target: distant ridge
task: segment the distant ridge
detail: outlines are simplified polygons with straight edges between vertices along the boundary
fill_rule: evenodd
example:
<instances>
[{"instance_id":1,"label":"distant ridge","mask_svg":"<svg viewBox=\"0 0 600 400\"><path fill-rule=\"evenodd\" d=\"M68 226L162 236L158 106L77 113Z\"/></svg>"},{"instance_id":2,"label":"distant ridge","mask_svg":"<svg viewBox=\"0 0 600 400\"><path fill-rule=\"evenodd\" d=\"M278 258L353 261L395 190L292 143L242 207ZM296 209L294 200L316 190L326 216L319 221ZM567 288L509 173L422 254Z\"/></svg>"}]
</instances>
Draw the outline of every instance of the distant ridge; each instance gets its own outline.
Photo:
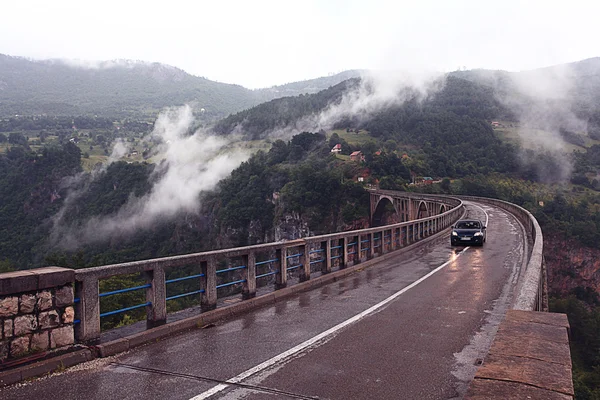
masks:
<instances>
[{"instance_id":1,"label":"distant ridge","mask_svg":"<svg viewBox=\"0 0 600 400\"><path fill-rule=\"evenodd\" d=\"M293 96L304 93L314 93L336 84L352 76L358 76L359 71L348 71L332 76L291 83L266 89L251 90L238 85L217 82L190 74L176 67L159 63L127 60L101 61L97 62L68 60L33 60L0 54L0 117L18 115L97 115L113 117L154 116L161 108L191 103L196 110L205 109L203 115L209 119L216 119L249 108L265 101L285 96Z\"/></svg>"}]
</instances>

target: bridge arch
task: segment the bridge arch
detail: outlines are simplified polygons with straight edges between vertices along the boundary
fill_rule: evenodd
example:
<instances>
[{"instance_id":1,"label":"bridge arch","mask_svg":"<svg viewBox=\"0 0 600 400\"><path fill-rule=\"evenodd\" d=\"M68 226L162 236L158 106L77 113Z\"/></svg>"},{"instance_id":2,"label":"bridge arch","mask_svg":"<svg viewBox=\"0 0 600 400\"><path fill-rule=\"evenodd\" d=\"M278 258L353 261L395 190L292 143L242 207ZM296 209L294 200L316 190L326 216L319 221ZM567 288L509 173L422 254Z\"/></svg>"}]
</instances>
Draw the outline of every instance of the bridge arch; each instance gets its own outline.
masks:
<instances>
[{"instance_id":1,"label":"bridge arch","mask_svg":"<svg viewBox=\"0 0 600 400\"><path fill-rule=\"evenodd\" d=\"M392 197L387 196L381 196L378 201L372 216L371 221L371 227L383 226L395 221L388 221L394 218L389 214L395 215L396 218L399 218L400 214L396 208L396 205Z\"/></svg>"},{"instance_id":2,"label":"bridge arch","mask_svg":"<svg viewBox=\"0 0 600 400\"><path fill-rule=\"evenodd\" d=\"M442 204L439 209L439 213L437 214L444 214L442 213L446 212L446 208L445 204Z\"/></svg>"},{"instance_id":3,"label":"bridge arch","mask_svg":"<svg viewBox=\"0 0 600 400\"><path fill-rule=\"evenodd\" d=\"M429 212L427 204L425 201L420 201L417 211L417 219L425 218L429 216Z\"/></svg>"}]
</instances>

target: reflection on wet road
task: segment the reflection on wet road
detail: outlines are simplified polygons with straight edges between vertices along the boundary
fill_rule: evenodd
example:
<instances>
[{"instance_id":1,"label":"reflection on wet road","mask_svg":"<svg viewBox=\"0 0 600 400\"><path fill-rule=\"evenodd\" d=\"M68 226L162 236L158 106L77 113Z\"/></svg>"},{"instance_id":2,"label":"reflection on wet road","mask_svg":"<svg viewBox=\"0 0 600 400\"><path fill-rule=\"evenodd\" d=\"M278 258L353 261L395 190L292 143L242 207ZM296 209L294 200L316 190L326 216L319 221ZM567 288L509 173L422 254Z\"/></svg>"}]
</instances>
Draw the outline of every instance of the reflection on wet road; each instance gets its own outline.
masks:
<instances>
[{"instance_id":1,"label":"reflection on wet road","mask_svg":"<svg viewBox=\"0 0 600 400\"><path fill-rule=\"evenodd\" d=\"M515 219L502 210L481 204L467 203L467 217L488 220L487 243L482 247L450 247L449 235L438 238L417 250L394 257L342 280L216 325L212 328L193 331L119 355L109 360L103 360L30 384L0 390L1 398L36 398L48 393L60 393L63 399L149 398L194 399L210 398L247 399L321 398L340 399L386 398L433 399L461 397L478 364L483 357L512 298L512 293L523 255L523 233Z\"/></svg>"}]
</instances>

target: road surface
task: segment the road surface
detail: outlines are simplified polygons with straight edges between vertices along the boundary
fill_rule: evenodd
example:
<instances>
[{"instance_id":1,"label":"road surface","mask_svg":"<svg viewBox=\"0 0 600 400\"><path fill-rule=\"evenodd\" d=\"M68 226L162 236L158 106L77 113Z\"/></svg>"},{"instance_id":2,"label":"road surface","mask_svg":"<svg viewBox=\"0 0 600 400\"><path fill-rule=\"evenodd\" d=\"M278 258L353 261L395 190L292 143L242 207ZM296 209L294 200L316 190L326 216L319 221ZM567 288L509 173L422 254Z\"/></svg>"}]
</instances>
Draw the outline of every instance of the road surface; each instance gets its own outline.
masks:
<instances>
[{"instance_id":1,"label":"road surface","mask_svg":"<svg viewBox=\"0 0 600 400\"><path fill-rule=\"evenodd\" d=\"M226 399L449 399L461 397L490 345L497 328L512 300L513 292L524 258L524 234L522 226L508 213L492 206L466 202L467 217L488 220L487 243L482 247L450 247L448 234L438 238L418 249L386 260L342 280L217 324L212 327L185 333L106 359L100 359L36 381L0 389L2 399Z\"/></svg>"}]
</instances>

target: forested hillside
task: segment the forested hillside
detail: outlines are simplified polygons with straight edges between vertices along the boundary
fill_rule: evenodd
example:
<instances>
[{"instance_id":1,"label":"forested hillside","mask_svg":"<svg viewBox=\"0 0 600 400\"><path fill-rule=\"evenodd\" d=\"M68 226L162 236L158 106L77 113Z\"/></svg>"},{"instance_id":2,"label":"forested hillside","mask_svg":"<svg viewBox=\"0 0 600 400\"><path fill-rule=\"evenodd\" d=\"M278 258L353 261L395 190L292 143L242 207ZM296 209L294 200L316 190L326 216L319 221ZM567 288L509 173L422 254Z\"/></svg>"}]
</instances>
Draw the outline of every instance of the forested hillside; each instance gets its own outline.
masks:
<instances>
[{"instance_id":1,"label":"forested hillside","mask_svg":"<svg viewBox=\"0 0 600 400\"><path fill-rule=\"evenodd\" d=\"M77 268L205 250L218 247L247 245L275 240L276 229L285 229L285 220L294 219L291 224L308 224L311 233L323 233L351 227L357 221L368 216L368 196L364 188L353 181L357 166L340 161L331 155L325 136L317 133L301 133L288 142L276 141L269 152L259 152L233 172L231 176L220 183L217 190L197 199L202 205L200 213L180 213L177 217L132 235L84 245L77 249L66 251L60 245L60 231L54 231L53 217L62 209L62 223L67 226L80 224L90 218L113 215L132 198L138 198L148 193L155 178L153 164L116 162L100 172L83 174L69 189L63 184L80 171L80 149L71 143L35 152L16 144L5 154L0 154L0 168L4 172L0 177L0 221L2 225L0 232L0 261L4 267L20 269L52 264L69 266ZM63 203L71 190L83 190L70 204ZM290 238L279 232L280 238Z\"/></svg>"},{"instance_id":2,"label":"forested hillside","mask_svg":"<svg viewBox=\"0 0 600 400\"><path fill-rule=\"evenodd\" d=\"M178 68L163 64L125 60L101 62L84 66L76 66L57 60L35 61L0 54L0 117L19 115L39 115L43 114L55 116L98 115L113 118L139 117L148 115L155 116L161 108L190 104L207 120L219 118L275 98L317 92L353 76L358 76L359 71L349 71L332 76L256 90L249 90L239 85L227 84L192 75Z\"/></svg>"}]
</instances>

